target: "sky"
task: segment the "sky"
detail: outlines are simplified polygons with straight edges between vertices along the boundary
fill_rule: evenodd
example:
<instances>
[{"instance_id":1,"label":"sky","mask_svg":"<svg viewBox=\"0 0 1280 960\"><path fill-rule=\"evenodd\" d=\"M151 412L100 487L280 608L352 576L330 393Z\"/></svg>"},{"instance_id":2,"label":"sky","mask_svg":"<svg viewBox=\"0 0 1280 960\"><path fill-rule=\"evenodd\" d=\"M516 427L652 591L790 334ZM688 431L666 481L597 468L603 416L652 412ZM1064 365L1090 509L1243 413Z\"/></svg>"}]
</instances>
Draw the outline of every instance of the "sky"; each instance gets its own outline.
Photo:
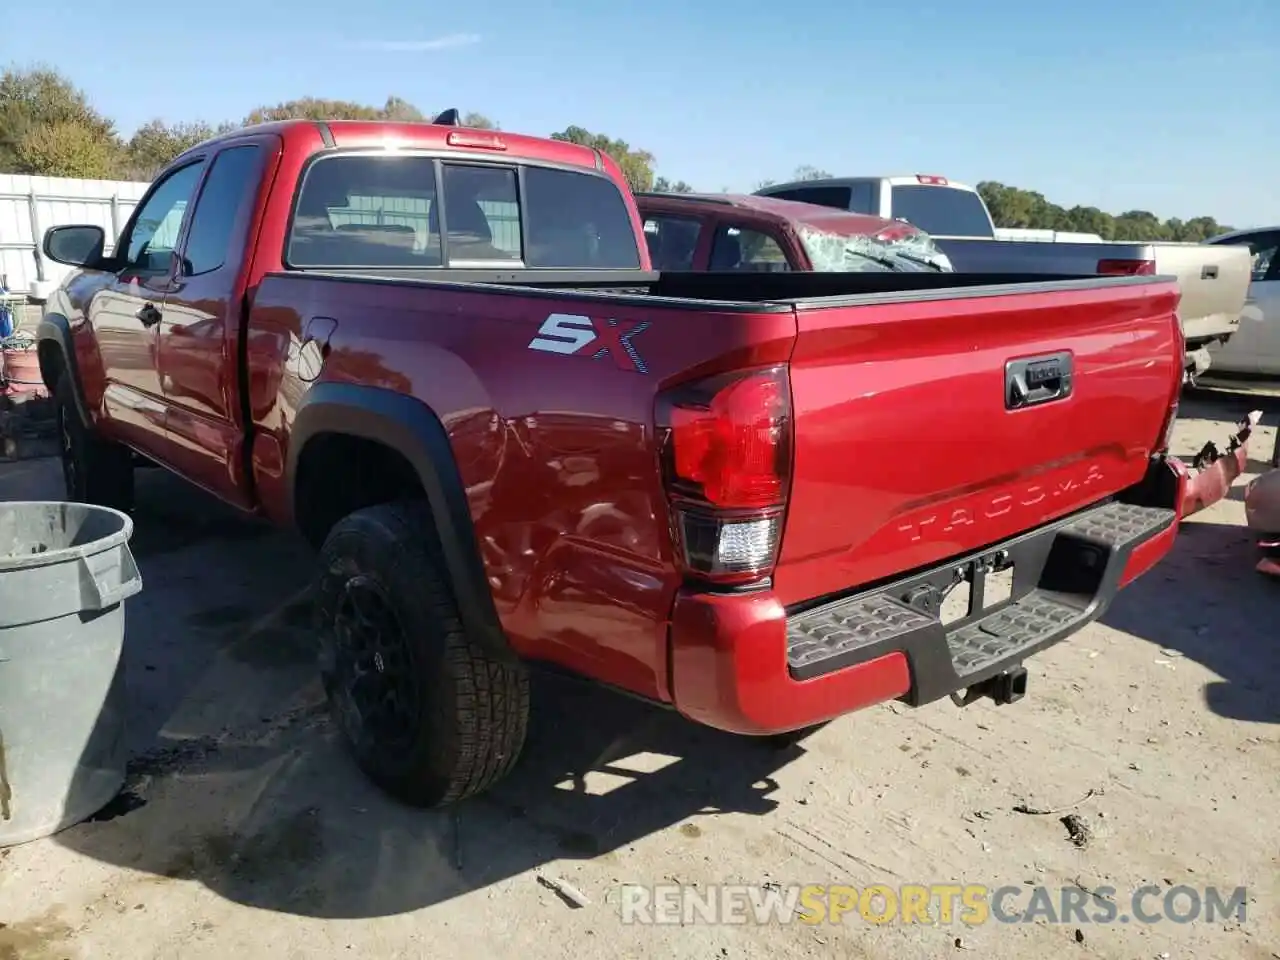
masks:
<instances>
[{"instance_id":1,"label":"sky","mask_svg":"<svg viewBox=\"0 0 1280 960\"><path fill-rule=\"evenodd\" d=\"M45 62L71 78L126 135L146 120L238 120L255 107L308 95L378 104L395 94L428 111L451 107L483 113L513 132L545 135L574 123L652 152L657 173L708 190L750 191L763 179L784 180L806 163L842 176L931 173L972 184L989 179L1040 192L1059 205L1094 205L1114 214L1144 208L1163 218L1208 215L1235 227L1280 224L1280 190L1275 177L1280 141L1280 0L1035 3L1009 0L957 3L814 0L806 7L766 0L652 0L640 6L580 0L544 6L521 0L434 4L413 0L243 0L160 5L124 12L81 0L12 1L0 13L0 63L13 67Z\"/></svg>"}]
</instances>

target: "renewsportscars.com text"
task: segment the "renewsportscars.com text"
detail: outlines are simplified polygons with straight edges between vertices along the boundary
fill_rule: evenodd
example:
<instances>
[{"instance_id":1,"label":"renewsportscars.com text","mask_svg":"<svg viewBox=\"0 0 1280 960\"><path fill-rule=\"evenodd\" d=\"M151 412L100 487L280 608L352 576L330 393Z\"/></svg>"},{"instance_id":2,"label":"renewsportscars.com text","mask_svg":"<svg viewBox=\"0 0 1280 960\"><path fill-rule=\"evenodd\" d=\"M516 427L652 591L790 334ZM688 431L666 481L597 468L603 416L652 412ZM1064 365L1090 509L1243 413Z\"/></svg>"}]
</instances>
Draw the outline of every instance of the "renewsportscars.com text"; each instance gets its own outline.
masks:
<instances>
[{"instance_id":1,"label":"renewsportscars.com text","mask_svg":"<svg viewBox=\"0 0 1280 960\"><path fill-rule=\"evenodd\" d=\"M972 926L995 922L1009 924L1033 923L1084 924L1137 923L1141 924L1246 921L1247 888L1230 888L1146 885L1127 891L1105 886L1089 891L1073 886L1058 887L1015 885L1000 886L945 884L872 885L860 888L847 885L771 885L766 887L744 884L697 886L665 885L623 885L619 907L623 924L768 924L772 923L837 924L851 922L945 925L957 922Z\"/></svg>"}]
</instances>

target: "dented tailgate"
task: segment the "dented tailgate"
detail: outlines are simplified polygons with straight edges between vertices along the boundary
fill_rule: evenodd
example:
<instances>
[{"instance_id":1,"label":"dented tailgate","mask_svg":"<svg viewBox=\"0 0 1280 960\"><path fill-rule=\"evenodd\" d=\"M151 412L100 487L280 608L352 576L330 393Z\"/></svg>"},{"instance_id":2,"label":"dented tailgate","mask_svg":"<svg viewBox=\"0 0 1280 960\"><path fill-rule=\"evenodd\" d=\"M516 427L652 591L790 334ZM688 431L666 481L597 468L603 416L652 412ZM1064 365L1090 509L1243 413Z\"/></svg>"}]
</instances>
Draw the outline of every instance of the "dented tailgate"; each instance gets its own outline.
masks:
<instances>
[{"instance_id":1,"label":"dented tailgate","mask_svg":"<svg viewBox=\"0 0 1280 960\"><path fill-rule=\"evenodd\" d=\"M1028 285L941 290L922 295L884 295L803 303L798 309L798 338L790 369L795 421L794 482L774 587L784 603L792 604L849 589L944 560L1041 525L1130 486L1142 479L1180 385L1182 346L1175 319L1177 285L1162 278L1099 278Z\"/></svg>"}]
</instances>

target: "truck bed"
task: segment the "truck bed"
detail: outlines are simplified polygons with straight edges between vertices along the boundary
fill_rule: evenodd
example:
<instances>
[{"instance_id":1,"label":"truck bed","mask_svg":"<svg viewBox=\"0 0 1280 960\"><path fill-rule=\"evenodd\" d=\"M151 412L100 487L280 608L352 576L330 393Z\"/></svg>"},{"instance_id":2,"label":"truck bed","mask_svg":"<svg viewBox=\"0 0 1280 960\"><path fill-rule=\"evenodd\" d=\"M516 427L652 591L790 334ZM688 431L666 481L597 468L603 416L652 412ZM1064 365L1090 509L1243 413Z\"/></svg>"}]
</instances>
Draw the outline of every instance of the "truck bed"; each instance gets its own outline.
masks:
<instances>
[{"instance_id":1,"label":"truck bed","mask_svg":"<svg viewBox=\"0 0 1280 960\"><path fill-rule=\"evenodd\" d=\"M1173 313L1177 290L1167 279L943 274L563 273L528 282L528 274L468 272L424 277L298 272L270 275L253 306L256 319L295 314L293 337L302 337L300 309L312 309L338 323L326 376L370 382L369 364L344 370L341 334L345 318L359 316L362 341L349 344L352 354L378 356L382 382L401 375L447 425L460 410L489 411L508 425L537 420L528 444L501 468L533 490L551 451L589 448L603 418L620 425L612 450L630 430L636 445L600 472L609 500L656 497L648 437L657 394L674 384L751 364L788 363L794 421L792 492L774 586L782 603L801 603L994 543L1093 504L1141 480L1176 395L1180 374ZM571 343L549 349L532 344L550 318L567 316L646 325L632 340L641 378L585 355ZM1060 356L1073 371L1067 396L1042 405L1010 410L1005 396L1011 363ZM411 378L428 354L453 371L447 384ZM663 563L662 530L635 533L647 563ZM250 332L250 349L288 350L288 341ZM459 464L492 462L491 454L457 448ZM478 472L464 481L489 491L504 481ZM283 453L259 453L258 462L278 462ZM656 499L644 512L656 517L666 511ZM616 489L624 476L635 477L633 490ZM274 357L250 365L271 367Z\"/></svg>"},{"instance_id":2,"label":"truck bed","mask_svg":"<svg viewBox=\"0 0 1280 960\"><path fill-rule=\"evenodd\" d=\"M433 270L317 270L305 269L271 274L272 278L296 280L313 276L343 281L378 282L443 289L482 289L519 296L535 291L599 294L612 298L623 297L663 298L672 308L705 309L708 303L754 305L770 301L785 304L828 298L875 297L935 299L956 296L997 296L1015 292L1027 293L1133 283L1134 277L1101 278L1094 274L994 272L987 273L799 272L758 273L742 272L574 271ZM1149 282L1149 278L1136 278L1136 283Z\"/></svg>"}]
</instances>

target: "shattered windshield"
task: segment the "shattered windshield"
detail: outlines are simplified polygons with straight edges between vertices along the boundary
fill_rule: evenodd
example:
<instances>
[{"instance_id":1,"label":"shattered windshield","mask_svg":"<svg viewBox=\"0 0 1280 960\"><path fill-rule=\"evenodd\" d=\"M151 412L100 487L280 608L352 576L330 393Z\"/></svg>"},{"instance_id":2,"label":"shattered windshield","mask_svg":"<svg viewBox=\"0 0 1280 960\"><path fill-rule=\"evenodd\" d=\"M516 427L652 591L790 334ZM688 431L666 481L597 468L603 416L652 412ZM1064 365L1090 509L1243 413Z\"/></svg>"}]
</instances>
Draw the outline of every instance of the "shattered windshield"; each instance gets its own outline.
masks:
<instances>
[{"instance_id":1,"label":"shattered windshield","mask_svg":"<svg viewBox=\"0 0 1280 960\"><path fill-rule=\"evenodd\" d=\"M830 230L821 230L803 225L798 228L798 234L816 272L882 272L888 270L910 271L931 270L941 272L952 272L953 268L948 258L935 244L930 236L922 232L910 233L900 238L884 239Z\"/></svg>"}]
</instances>

